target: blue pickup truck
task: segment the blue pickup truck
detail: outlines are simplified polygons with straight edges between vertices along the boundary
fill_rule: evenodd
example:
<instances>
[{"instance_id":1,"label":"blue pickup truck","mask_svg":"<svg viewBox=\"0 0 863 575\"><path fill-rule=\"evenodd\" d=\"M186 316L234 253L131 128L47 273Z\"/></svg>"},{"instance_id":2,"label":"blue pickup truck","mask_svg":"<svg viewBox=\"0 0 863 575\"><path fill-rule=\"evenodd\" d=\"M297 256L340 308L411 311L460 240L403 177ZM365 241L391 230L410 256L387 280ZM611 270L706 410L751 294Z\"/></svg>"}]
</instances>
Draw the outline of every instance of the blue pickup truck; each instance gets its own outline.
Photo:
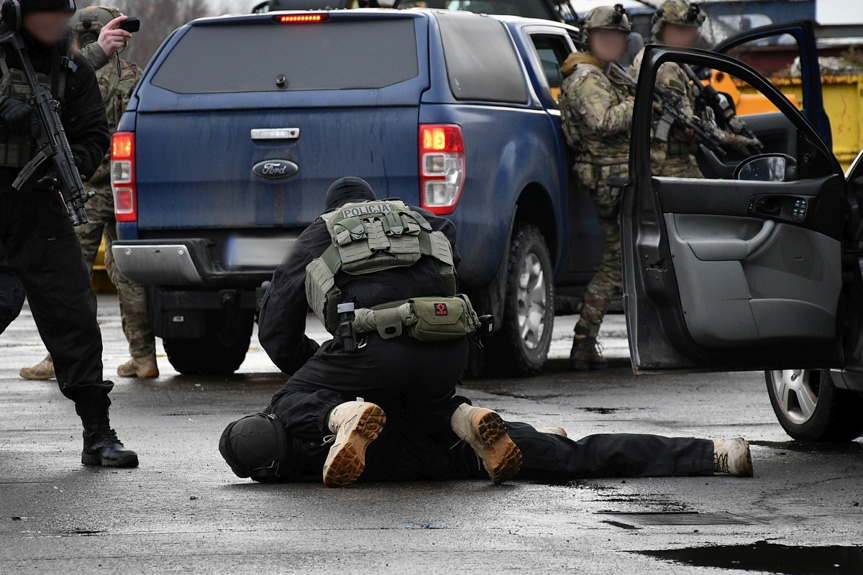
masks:
<instances>
[{"instance_id":1,"label":"blue pickup truck","mask_svg":"<svg viewBox=\"0 0 863 575\"><path fill-rule=\"evenodd\" d=\"M548 356L556 298L576 297L594 273L602 246L590 197L571 188L568 152L558 120L559 65L574 48L575 28L551 21L416 9L285 12L195 20L173 33L155 55L132 98L113 143L113 175L119 238L112 248L119 267L128 277L149 287L151 320L173 366L182 373L230 373L240 365L247 351L260 287L290 247L293 238L322 212L325 190L336 177L354 175L367 179L381 197L396 197L452 219L459 229L460 283L482 312L494 314L498 329L489 346L487 361L509 375L537 373Z\"/></svg>"}]
</instances>

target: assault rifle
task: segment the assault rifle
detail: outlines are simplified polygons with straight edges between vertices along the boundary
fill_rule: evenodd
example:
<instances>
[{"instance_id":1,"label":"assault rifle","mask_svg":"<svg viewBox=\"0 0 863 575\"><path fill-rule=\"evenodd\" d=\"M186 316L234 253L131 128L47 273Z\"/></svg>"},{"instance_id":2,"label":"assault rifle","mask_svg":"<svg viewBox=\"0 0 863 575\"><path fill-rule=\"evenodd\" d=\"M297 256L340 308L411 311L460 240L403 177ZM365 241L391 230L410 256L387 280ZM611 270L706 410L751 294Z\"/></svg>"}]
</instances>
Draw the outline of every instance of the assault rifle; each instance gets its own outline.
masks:
<instances>
[{"instance_id":1,"label":"assault rifle","mask_svg":"<svg viewBox=\"0 0 863 575\"><path fill-rule=\"evenodd\" d=\"M721 146L721 142L712 125L689 116L682 109L683 96L659 86L654 86L654 99L661 112L661 116L654 137L661 142L667 142L670 130L673 125L677 125L682 129L693 133L700 143L720 157L724 157L726 153ZM636 88L636 81L621 66L613 62L606 67L605 74L613 82L625 88L634 96Z\"/></svg>"},{"instance_id":2,"label":"assault rifle","mask_svg":"<svg viewBox=\"0 0 863 575\"><path fill-rule=\"evenodd\" d=\"M709 84L705 85L688 64L680 64L683 70L691 80L694 96L707 107L713 110L714 115L719 119L721 127L730 131L735 134L757 141L757 137L742 119L738 117L729 102L719 94L713 86ZM753 154L761 153L764 145L758 142L757 146L753 145Z\"/></svg>"},{"instance_id":3,"label":"assault rifle","mask_svg":"<svg viewBox=\"0 0 863 575\"><path fill-rule=\"evenodd\" d=\"M39 84L29 58L25 50L25 44L20 32L6 30L0 36L0 47L7 46L18 55L31 95L28 102L35 110L42 130L36 142L37 154L20 171L12 185L16 190L20 190L33 179L38 170L47 162L49 166L48 170L55 173L52 184L59 187L74 227L89 222L84 204L91 197L85 189L59 115L60 104L53 97L50 91Z\"/></svg>"}]
</instances>

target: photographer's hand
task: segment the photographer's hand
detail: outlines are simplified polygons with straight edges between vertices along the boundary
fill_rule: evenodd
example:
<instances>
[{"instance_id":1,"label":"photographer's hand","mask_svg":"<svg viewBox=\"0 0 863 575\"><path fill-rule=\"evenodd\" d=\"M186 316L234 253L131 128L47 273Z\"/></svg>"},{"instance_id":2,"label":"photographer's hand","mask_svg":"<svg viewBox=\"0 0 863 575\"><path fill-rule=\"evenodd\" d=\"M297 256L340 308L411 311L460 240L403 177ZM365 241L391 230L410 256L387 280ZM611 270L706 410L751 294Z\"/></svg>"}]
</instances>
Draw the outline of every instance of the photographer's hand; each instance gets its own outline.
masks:
<instances>
[{"instance_id":1,"label":"photographer's hand","mask_svg":"<svg viewBox=\"0 0 863 575\"><path fill-rule=\"evenodd\" d=\"M132 34L118 28L119 24L128 18L124 15L114 19L109 22L101 29L99 34L98 43L109 59L119 50L123 48L128 40L132 37Z\"/></svg>"}]
</instances>

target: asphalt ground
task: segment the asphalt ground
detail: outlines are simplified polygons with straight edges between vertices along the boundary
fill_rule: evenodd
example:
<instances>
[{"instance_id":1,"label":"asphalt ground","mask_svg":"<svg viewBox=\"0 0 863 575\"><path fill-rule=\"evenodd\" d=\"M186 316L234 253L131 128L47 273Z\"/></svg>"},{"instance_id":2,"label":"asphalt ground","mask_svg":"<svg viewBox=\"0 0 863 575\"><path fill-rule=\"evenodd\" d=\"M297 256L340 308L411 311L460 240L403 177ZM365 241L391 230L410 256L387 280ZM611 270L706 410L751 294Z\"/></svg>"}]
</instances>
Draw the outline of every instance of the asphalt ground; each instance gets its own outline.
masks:
<instances>
[{"instance_id":1,"label":"asphalt ground","mask_svg":"<svg viewBox=\"0 0 863 575\"><path fill-rule=\"evenodd\" d=\"M595 433L630 432L713 438L743 436L753 441L754 479L724 477L582 480L547 484L517 480L498 487L483 481L360 484L342 489L326 489L322 484L260 485L234 477L217 452L217 438L226 424L243 414L261 409L284 380L255 342L239 373L231 377L183 377L172 370L163 354L159 359L162 376L154 381L114 378L112 421L124 442L140 454L141 468L131 470L90 469L80 464L81 430L71 402L63 398L54 382L27 382L17 377L20 367L38 362L45 354L28 310L0 337L0 573L367 573L715 573L720 572L863 573L863 441L823 447L792 443L773 417L762 373L634 376L629 365L622 315L610 316L600 337L613 364L607 371L582 374L567 373L565 360L574 317L557 318L551 360L541 376L527 379L469 380L459 392L511 419L542 426L561 425L574 437ZM99 311L104 340L106 372L110 377L127 357L115 296L100 296Z\"/></svg>"}]
</instances>

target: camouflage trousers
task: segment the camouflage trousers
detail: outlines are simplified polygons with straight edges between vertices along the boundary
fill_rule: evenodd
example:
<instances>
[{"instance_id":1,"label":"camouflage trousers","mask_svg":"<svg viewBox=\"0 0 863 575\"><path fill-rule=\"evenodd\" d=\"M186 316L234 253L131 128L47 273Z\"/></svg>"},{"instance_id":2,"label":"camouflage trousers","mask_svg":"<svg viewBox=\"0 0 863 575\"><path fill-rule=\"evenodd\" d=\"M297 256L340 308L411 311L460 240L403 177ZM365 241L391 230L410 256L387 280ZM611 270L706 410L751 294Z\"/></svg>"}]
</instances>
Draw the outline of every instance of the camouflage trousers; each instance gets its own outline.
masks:
<instances>
[{"instance_id":1,"label":"camouflage trousers","mask_svg":"<svg viewBox=\"0 0 863 575\"><path fill-rule=\"evenodd\" d=\"M117 241L116 223L111 188L101 187L88 188L96 194L86 204L89 222L76 228L86 264L91 275L101 241L104 235L106 248L105 255L105 264L109 277L118 290L123 331L129 344L129 349L131 357L144 357L155 354L155 339L149 324L147 297L145 288L130 281L116 268L110 248L112 242Z\"/></svg>"},{"instance_id":2,"label":"camouflage trousers","mask_svg":"<svg viewBox=\"0 0 863 575\"><path fill-rule=\"evenodd\" d=\"M598 216L603 247L601 262L597 273L587 286L583 299L580 317L575 329L578 334L596 337L608 307L613 297L620 292L622 285L621 258L621 242L619 218L619 209L620 197L614 198L607 181L610 176L628 177L628 164L619 164L604 166L590 164L576 163L575 171L583 187L588 188Z\"/></svg>"}]
</instances>

